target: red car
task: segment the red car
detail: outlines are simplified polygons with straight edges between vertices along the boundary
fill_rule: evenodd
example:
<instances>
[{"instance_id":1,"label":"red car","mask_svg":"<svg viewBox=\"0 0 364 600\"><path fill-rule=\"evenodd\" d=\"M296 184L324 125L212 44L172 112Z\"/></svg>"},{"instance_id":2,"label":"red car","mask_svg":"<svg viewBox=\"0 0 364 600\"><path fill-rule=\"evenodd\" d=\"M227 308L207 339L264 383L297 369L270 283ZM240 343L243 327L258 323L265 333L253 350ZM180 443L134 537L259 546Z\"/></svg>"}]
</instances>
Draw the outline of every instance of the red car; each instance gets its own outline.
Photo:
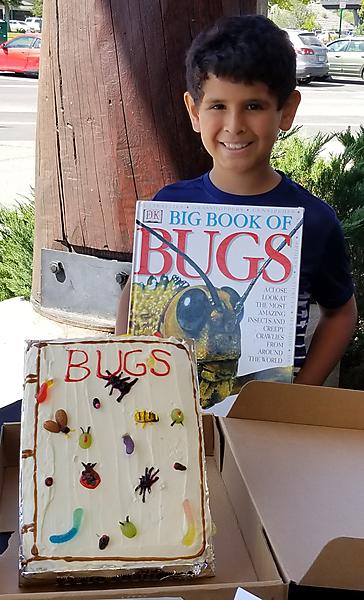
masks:
<instances>
[{"instance_id":1,"label":"red car","mask_svg":"<svg viewBox=\"0 0 364 600\"><path fill-rule=\"evenodd\" d=\"M15 37L9 41L5 42L0 45L0 71L6 71L24 73L30 73L39 74L39 65L41 41L41 35L38 33L27 33Z\"/></svg>"}]
</instances>

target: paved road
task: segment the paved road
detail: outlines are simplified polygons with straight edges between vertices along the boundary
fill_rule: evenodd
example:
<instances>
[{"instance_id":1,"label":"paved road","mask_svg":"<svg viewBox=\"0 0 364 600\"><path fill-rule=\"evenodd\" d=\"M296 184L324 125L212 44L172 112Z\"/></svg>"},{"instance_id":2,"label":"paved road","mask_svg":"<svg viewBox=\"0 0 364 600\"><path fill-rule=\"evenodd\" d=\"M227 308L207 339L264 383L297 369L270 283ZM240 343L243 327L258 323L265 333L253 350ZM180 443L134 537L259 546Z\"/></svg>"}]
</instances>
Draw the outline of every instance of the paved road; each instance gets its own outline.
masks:
<instances>
[{"instance_id":1,"label":"paved road","mask_svg":"<svg viewBox=\"0 0 364 600\"><path fill-rule=\"evenodd\" d=\"M342 78L327 82L314 82L306 86L300 86L299 89L302 95L302 100L296 118L296 124L302 125L301 133L306 136L309 137L320 131L324 133L337 132L345 129L350 125L353 131L357 131L360 125L364 125L364 81L352 79L346 79Z\"/></svg>"},{"instance_id":2,"label":"paved road","mask_svg":"<svg viewBox=\"0 0 364 600\"><path fill-rule=\"evenodd\" d=\"M34 187L36 110L38 87L38 81L29 77L0 74L0 205L11 206L16 201L21 201L23 197L31 197L31 187Z\"/></svg>"},{"instance_id":3,"label":"paved road","mask_svg":"<svg viewBox=\"0 0 364 600\"><path fill-rule=\"evenodd\" d=\"M356 130L359 125L364 123L364 82L359 80L341 78L330 82L314 82L307 86L300 86L302 101L296 119L297 124L303 125L302 132L309 137L318 131L330 132L345 129L349 124ZM38 81L24 76L13 76L0 74L0 141L35 141L36 108Z\"/></svg>"},{"instance_id":4,"label":"paved road","mask_svg":"<svg viewBox=\"0 0 364 600\"><path fill-rule=\"evenodd\" d=\"M13 76L0 73L0 204L10 205L22 195L29 196L30 186L34 186L35 144L36 109L38 80L23 76ZM364 121L364 81L342 79L329 82L314 82L307 86L300 86L302 101L297 114L296 125L302 125L301 134L310 137L319 131L326 133L346 129L349 124L355 132ZM332 141L328 147L326 152L336 152L341 149L337 141Z\"/></svg>"},{"instance_id":5,"label":"paved road","mask_svg":"<svg viewBox=\"0 0 364 600\"><path fill-rule=\"evenodd\" d=\"M23 76L13 76L5 74L0 74L0 142L17 141L27 141L34 142L35 138L36 115L36 111L38 87L38 80Z\"/></svg>"}]
</instances>

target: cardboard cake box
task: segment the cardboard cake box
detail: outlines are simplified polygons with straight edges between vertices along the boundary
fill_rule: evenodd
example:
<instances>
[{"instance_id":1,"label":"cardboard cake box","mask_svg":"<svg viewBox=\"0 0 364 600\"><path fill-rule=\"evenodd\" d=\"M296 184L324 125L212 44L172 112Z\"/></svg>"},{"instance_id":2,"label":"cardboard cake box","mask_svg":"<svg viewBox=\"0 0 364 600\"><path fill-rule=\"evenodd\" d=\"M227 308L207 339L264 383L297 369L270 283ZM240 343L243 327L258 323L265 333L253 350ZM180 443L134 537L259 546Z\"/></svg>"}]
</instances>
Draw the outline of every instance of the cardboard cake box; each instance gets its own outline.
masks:
<instances>
[{"instance_id":1,"label":"cardboard cake box","mask_svg":"<svg viewBox=\"0 0 364 600\"><path fill-rule=\"evenodd\" d=\"M222 477L231 478L225 471L224 460L220 453L220 446L227 447L227 442L223 444L218 431L211 416L204 416L204 427L211 509L217 533L214 538L214 545L216 560L216 575L189 581L140 582L133 584L117 584L112 587L100 585L74 586L62 584L58 586L47 584L23 588L18 586L18 473L20 424L8 424L3 427L0 449L0 530L4 535L0 535L3 545L0 561L0 599L45 600L57 600L58 596L65 600L73 600L83 598L95 599L145 597L181 598L185 600L233 600L237 587L243 587L264 600L284 600L287 596L287 587L282 581L269 548L259 517L254 508L254 503L249 501L243 477L234 478L233 486L241 498L245 498L249 505L247 510L237 516L234 512L229 497L229 492L224 485ZM5 532L13 532L9 537Z\"/></svg>"},{"instance_id":2,"label":"cardboard cake box","mask_svg":"<svg viewBox=\"0 0 364 600\"><path fill-rule=\"evenodd\" d=\"M238 518L247 513L252 498L264 528L283 580L290 583L289 598L313 598L312 586L320 588L319 598L363 597L364 585L364 392L332 388L262 382L255 381L248 384L243 388L227 419L220 419L220 425L224 444L222 476ZM249 496L247 506L235 482L244 479ZM246 537L248 548L254 542Z\"/></svg>"}]
</instances>

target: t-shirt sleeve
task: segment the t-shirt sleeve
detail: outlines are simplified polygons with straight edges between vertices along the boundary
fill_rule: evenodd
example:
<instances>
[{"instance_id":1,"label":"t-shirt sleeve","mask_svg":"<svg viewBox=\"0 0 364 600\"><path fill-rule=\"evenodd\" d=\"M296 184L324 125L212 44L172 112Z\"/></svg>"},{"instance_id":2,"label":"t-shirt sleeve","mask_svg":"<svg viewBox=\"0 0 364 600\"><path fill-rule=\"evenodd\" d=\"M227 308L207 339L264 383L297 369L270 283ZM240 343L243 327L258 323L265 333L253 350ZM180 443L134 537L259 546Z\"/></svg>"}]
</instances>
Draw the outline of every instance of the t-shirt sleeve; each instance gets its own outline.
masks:
<instances>
[{"instance_id":1,"label":"t-shirt sleeve","mask_svg":"<svg viewBox=\"0 0 364 600\"><path fill-rule=\"evenodd\" d=\"M350 299L354 292L354 287L351 272L350 260L347 247L341 225L336 218L329 235L317 270L313 281L312 294L314 299L321 305L326 308L337 308L343 305Z\"/></svg>"}]
</instances>

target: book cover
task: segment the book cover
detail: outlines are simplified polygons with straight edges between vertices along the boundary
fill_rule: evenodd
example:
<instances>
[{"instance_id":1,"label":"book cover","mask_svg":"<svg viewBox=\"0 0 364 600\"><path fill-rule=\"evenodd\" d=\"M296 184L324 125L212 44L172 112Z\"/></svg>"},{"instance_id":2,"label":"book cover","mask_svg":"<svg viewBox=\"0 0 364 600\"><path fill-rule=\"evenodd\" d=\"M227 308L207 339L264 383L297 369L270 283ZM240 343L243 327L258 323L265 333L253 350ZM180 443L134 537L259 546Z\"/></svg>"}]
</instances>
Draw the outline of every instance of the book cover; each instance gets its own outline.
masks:
<instances>
[{"instance_id":1,"label":"book cover","mask_svg":"<svg viewBox=\"0 0 364 600\"><path fill-rule=\"evenodd\" d=\"M195 341L202 408L219 415L226 415L242 385L250 379L262 379L291 381L293 370L303 213L303 208L219 205L138 201L136 213L129 320L129 333L133 335L155 335L187 339L191 338Z\"/></svg>"}]
</instances>

